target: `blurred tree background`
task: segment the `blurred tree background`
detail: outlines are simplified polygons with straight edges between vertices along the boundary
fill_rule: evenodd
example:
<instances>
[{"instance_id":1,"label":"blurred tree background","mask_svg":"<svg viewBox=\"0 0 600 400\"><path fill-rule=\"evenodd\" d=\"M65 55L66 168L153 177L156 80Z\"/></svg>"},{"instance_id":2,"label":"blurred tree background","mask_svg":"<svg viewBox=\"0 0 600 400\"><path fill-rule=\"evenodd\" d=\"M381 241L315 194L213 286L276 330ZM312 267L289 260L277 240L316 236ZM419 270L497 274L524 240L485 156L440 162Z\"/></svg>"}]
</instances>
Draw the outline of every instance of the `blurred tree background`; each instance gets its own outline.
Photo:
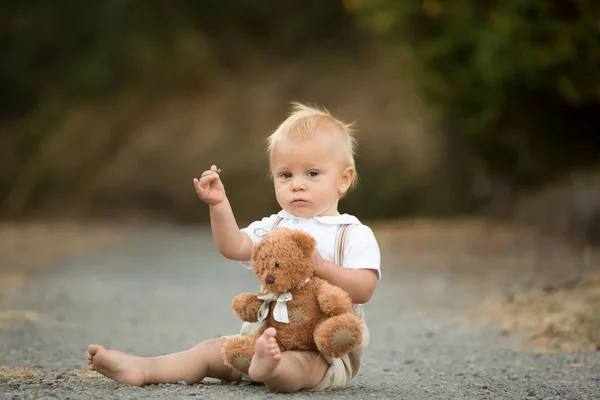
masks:
<instances>
[{"instance_id":1,"label":"blurred tree background","mask_svg":"<svg viewBox=\"0 0 600 400\"><path fill-rule=\"evenodd\" d=\"M600 237L600 4L591 0L554 0L545 2L458 0L451 3L438 0L317 0L259 3L241 0L172 1L108 0L98 2L52 1L28 3L9 0L0 4L2 62L0 68L0 211L2 219L47 218L150 218L186 222L206 222L208 216L193 190L192 179L213 163L221 167L227 190L240 221L249 221L277 210L268 175L264 139L285 117L291 100L323 105L343 119L358 122L360 153L357 162L361 182L355 193L343 200L342 210L370 219L421 215L448 216L474 213L517 218L570 231L588 239Z\"/></svg>"}]
</instances>

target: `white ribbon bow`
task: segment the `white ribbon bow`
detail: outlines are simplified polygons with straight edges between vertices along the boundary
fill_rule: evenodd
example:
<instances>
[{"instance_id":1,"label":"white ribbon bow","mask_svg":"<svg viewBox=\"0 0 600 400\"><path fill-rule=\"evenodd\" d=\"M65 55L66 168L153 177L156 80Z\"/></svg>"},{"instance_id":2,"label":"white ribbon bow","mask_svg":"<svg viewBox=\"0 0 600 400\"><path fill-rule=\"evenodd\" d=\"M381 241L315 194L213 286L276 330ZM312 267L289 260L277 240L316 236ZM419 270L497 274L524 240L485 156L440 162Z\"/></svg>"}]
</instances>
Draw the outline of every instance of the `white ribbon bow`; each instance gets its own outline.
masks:
<instances>
[{"instance_id":1,"label":"white ribbon bow","mask_svg":"<svg viewBox=\"0 0 600 400\"><path fill-rule=\"evenodd\" d=\"M273 316L276 321L284 323L289 323L287 306L286 303L287 301L292 300L292 295L289 291L281 294L266 293L266 294L257 296L257 298L264 301L260 308L258 312L258 322L263 322L268 315L269 311L269 304L274 301L276 302L273 312Z\"/></svg>"}]
</instances>

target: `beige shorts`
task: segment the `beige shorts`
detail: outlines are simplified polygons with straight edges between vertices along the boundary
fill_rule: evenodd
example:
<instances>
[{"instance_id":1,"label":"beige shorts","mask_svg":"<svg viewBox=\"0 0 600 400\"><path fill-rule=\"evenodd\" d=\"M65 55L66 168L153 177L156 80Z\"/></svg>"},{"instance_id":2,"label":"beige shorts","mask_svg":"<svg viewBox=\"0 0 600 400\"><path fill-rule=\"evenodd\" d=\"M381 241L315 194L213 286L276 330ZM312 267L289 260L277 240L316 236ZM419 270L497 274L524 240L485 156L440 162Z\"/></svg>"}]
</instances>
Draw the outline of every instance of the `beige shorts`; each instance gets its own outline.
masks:
<instances>
[{"instance_id":1,"label":"beige shorts","mask_svg":"<svg viewBox=\"0 0 600 400\"><path fill-rule=\"evenodd\" d=\"M362 356L368 344L369 338L369 331L367 326L363 323L363 342L361 346L344 357L332 359L325 357L330 365L323 380L316 386L308 391L330 391L339 390L347 388L352 380L359 372Z\"/></svg>"},{"instance_id":2,"label":"beige shorts","mask_svg":"<svg viewBox=\"0 0 600 400\"><path fill-rule=\"evenodd\" d=\"M330 365L323 380L315 387L306 391L331 391L345 389L359 372L362 356L369 342L369 330L364 320L364 315L362 306L355 306L352 313L359 317L363 322L363 342L360 347L342 358L337 358L333 359L324 357ZM239 334L233 336L243 336L255 333L260 329L260 325L253 323L244 323ZM223 336L225 339L232 336ZM245 380L250 377L244 376Z\"/></svg>"}]
</instances>

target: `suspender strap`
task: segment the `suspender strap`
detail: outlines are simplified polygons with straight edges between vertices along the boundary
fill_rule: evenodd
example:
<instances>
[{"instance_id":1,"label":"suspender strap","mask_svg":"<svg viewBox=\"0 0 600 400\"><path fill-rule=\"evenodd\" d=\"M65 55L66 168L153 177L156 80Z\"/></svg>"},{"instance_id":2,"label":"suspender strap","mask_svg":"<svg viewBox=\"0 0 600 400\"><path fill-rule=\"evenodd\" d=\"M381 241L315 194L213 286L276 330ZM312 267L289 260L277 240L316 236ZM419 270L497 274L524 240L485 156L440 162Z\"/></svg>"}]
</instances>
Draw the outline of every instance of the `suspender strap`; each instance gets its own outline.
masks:
<instances>
[{"instance_id":1,"label":"suspender strap","mask_svg":"<svg viewBox=\"0 0 600 400\"><path fill-rule=\"evenodd\" d=\"M280 223L283 219L282 217L278 217L274 224L273 225L272 229L275 229Z\"/></svg>"},{"instance_id":2,"label":"suspender strap","mask_svg":"<svg viewBox=\"0 0 600 400\"><path fill-rule=\"evenodd\" d=\"M347 243L350 232L354 225L352 224L345 224L340 226L336 237L334 259L334 263L338 265L343 266L344 253ZM364 315L363 308L361 304L353 304L351 314L352 314L358 317L364 322Z\"/></svg>"},{"instance_id":3,"label":"suspender strap","mask_svg":"<svg viewBox=\"0 0 600 400\"><path fill-rule=\"evenodd\" d=\"M344 224L339 226L336 237L335 245L334 250L334 263L338 265L343 266L344 251L345 251L347 239L352 226L352 224Z\"/></svg>"}]
</instances>

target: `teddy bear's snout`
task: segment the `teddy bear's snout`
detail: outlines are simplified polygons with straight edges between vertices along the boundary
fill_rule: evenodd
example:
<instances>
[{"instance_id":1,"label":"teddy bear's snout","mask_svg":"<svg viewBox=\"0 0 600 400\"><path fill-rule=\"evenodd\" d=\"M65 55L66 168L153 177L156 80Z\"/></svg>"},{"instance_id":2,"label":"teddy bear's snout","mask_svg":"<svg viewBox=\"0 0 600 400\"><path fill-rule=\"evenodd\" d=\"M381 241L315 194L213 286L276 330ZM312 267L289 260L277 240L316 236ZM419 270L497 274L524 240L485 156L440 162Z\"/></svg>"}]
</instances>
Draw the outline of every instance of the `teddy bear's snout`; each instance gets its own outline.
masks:
<instances>
[{"instance_id":1,"label":"teddy bear's snout","mask_svg":"<svg viewBox=\"0 0 600 400\"><path fill-rule=\"evenodd\" d=\"M275 278L271 275L268 275L265 279L266 284L273 284L275 282Z\"/></svg>"}]
</instances>

